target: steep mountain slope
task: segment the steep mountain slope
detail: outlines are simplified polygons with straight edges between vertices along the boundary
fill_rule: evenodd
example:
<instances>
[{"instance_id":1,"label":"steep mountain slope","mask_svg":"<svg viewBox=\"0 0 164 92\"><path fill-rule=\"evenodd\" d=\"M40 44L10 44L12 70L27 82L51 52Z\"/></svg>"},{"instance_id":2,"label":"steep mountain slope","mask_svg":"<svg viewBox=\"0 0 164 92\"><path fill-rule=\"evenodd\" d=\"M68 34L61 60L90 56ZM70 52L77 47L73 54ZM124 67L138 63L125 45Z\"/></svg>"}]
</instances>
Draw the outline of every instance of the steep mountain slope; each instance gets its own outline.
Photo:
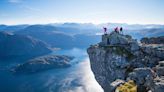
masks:
<instances>
[{"instance_id":1,"label":"steep mountain slope","mask_svg":"<svg viewBox=\"0 0 164 92\"><path fill-rule=\"evenodd\" d=\"M15 32L17 34L21 35L30 36L43 41L52 46L52 47L63 48L70 48L72 47L73 37L65 34L63 33L61 33L55 30L55 27L49 26L33 25L34 26L30 26L23 30Z\"/></svg>"},{"instance_id":2,"label":"steep mountain slope","mask_svg":"<svg viewBox=\"0 0 164 92\"><path fill-rule=\"evenodd\" d=\"M15 35L15 34L4 32L0 32L0 57L3 58L11 57L20 56L34 56L46 54L51 52L50 48L47 45L41 41L40 41L28 36Z\"/></svg>"}]
</instances>

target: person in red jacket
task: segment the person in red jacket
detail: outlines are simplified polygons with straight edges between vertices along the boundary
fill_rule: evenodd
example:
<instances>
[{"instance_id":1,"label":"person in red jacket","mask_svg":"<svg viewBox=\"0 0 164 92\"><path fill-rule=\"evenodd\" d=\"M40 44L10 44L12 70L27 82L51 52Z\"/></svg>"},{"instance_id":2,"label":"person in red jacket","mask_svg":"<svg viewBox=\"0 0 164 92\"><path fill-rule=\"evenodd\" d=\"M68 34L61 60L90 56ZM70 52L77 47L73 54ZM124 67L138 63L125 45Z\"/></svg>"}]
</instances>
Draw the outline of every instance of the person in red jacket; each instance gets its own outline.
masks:
<instances>
[{"instance_id":1,"label":"person in red jacket","mask_svg":"<svg viewBox=\"0 0 164 92\"><path fill-rule=\"evenodd\" d=\"M114 29L116 33L119 33L118 27L117 27Z\"/></svg>"}]
</instances>

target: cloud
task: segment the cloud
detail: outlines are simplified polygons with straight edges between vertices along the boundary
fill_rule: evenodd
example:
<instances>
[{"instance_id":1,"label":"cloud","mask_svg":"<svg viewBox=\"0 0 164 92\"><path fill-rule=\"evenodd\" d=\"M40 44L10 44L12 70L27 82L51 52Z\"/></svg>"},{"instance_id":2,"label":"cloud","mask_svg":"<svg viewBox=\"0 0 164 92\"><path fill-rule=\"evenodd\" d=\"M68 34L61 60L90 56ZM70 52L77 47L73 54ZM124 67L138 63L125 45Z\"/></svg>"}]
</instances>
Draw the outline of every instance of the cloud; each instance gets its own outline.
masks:
<instances>
[{"instance_id":1,"label":"cloud","mask_svg":"<svg viewBox=\"0 0 164 92\"><path fill-rule=\"evenodd\" d=\"M18 3L22 2L22 0L8 0L9 3Z\"/></svg>"}]
</instances>

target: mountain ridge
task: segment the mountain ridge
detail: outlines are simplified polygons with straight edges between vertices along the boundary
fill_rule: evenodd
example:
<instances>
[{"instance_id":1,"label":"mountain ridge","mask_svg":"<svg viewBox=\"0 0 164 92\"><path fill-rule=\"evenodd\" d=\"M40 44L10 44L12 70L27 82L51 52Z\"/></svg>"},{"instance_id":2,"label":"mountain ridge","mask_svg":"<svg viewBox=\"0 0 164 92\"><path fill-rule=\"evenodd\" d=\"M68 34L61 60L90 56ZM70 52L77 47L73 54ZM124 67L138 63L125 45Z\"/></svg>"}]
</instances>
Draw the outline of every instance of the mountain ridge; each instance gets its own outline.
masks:
<instances>
[{"instance_id":1,"label":"mountain ridge","mask_svg":"<svg viewBox=\"0 0 164 92\"><path fill-rule=\"evenodd\" d=\"M0 32L0 57L2 58L6 58L18 56L18 57L27 56L34 56L43 55L51 52L52 51L50 47L48 45L41 41L33 38L29 36L16 35L16 34L5 32Z\"/></svg>"}]
</instances>

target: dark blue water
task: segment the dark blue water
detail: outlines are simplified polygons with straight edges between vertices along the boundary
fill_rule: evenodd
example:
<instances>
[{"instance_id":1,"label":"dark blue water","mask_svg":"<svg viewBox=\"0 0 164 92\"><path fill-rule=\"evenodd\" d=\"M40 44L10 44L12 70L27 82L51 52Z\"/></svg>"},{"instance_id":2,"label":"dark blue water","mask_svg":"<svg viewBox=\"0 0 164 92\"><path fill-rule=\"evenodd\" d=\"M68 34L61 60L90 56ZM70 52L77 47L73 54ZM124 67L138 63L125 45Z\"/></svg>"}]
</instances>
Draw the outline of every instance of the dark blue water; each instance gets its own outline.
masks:
<instances>
[{"instance_id":1,"label":"dark blue water","mask_svg":"<svg viewBox=\"0 0 164 92\"><path fill-rule=\"evenodd\" d=\"M12 63L11 61L7 63L1 61L0 66L0 92L103 92L101 88L98 84L94 78L93 74L91 71L89 63L89 60L85 49L81 49L73 48L75 49L68 50L64 50L54 51L54 52L50 54L54 54L67 55L74 56L75 58L75 60L71 62L77 62L78 60L78 63L72 63L72 67L68 68L58 69L54 69L38 73L33 74L19 75L13 75L8 69L18 63Z\"/></svg>"}]
</instances>

